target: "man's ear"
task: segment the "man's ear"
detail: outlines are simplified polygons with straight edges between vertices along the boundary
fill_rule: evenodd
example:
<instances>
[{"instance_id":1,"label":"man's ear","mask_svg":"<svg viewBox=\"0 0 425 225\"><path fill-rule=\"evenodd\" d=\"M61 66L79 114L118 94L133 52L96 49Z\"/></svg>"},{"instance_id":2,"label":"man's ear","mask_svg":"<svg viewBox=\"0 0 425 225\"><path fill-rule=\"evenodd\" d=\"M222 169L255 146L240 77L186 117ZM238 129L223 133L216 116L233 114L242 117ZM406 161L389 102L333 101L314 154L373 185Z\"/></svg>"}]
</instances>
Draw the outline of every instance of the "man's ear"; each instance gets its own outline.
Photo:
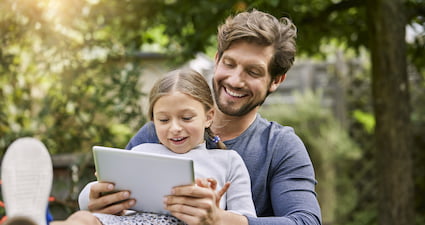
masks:
<instances>
[{"instance_id":1,"label":"man's ear","mask_svg":"<svg viewBox=\"0 0 425 225\"><path fill-rule=\"evenodd\" d=\"M284 75L279 75L274 78L271 83L269 88L269 92L274 92L278 87L285 79L286 78L286 74L282 74Z\"/></svg>"},{"instance_id":2,"label":"man's ear","mask_svg":"<svg viewBox=\"0 0 425 225\"><path fill-rule=\"evenodd\" d=\"M219 55L217 51L214 58L215 62L215 65L218 65L219 57Z\"/></svg>"}]
</instances>

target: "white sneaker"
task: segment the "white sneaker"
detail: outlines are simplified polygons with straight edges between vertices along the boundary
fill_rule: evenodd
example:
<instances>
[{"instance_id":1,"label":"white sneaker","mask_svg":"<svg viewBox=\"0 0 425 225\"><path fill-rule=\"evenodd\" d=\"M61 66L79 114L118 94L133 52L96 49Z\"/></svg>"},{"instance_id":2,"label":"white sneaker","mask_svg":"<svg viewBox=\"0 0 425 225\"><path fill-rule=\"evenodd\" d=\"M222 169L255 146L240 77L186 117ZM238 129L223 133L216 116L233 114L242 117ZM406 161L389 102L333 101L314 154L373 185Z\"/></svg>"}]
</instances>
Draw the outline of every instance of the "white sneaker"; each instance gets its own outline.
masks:
<instances>
[{"instance_id":1,"label":"white sneaker","mask_svg":"<svg viewBox=\"0 0 425 225\"><path fill-rule=\"evenodd\" d=\"M46 211L48 204L48 200L51 190L53 174L52 163L50 156L44 144L35 138L20 138L13 142L8 148L3 158L1 167L2 193L8 220L18 217L22 217L30 219L39 225L46 225Z\"/></svg>"}]
</instances>

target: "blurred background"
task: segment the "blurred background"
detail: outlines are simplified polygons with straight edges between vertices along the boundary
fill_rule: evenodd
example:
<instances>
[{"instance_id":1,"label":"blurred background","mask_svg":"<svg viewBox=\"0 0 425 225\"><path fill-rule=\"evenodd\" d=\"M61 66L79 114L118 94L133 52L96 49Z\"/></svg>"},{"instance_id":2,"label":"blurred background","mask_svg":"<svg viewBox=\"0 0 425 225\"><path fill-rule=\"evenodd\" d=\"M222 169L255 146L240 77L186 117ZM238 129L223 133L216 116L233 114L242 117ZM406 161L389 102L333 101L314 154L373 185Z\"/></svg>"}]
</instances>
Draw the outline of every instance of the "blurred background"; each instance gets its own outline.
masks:
<instances>
[{"instance_id":1,"label":"blurred background","mask_svg":"<svg viewBox=\"0 0 425 225\"><path fill-rule=\"evenodd\" d=\"M55 179L49 206L55 219L62 219L78 209L76 199L83 185L95 179L91 151L93 144L124 148L129 140L146 121L147 102L145 98L153 82L167 71L179 67L192 67L210 79L213 70L217 27L227 16L254 8L267 12L277 17L290 17L298 27L298 51L296 60L285 81L267 100L261 110L264 117L292 127L303 140L313 161L318 182L317 192L323 215L323 224L330 225L400 225L425 224L425 97L425 4L423 0L281 0L82 0L0 0L0 157L15 139L26 136L36 137L45 143L53 158ZM4 209L0 207L0 216L4 216Z\"/></svg>"}]
</instances>

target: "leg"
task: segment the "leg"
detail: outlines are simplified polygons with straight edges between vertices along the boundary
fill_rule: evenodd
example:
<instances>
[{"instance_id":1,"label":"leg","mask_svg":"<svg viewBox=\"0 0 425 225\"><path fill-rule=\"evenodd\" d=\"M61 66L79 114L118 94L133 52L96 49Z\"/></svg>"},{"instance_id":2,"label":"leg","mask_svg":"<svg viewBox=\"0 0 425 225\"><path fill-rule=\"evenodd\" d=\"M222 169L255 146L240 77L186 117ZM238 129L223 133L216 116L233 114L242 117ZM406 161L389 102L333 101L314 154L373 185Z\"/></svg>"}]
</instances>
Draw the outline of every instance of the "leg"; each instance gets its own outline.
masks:
<instances>
[{"instance_id":1,"label":"leg","mask_svg":"<svg viewBox=\"0 0 425 225\"><path fill-rule=\"evenodd\" d=\"M27 217L12 217L14 218L7 219L4 223L4 225L38 225L32 221L32 220Z\"/></svg>"},{"instance_id":2,"label":"leg","mask_svg":"<svg viewBox=\"0 0 425 225\"><path fill-rule=\"evenodd\" d=\"M87 211L77 211L66 219L65 221L53 221L49 224L52 225L102 225L100 221L91 213Z\"/></svg>"},{"instance_id":3,"label":"leg","mask_svg":"<svg viewBox=\"0 0 425 225\"><path fill-rule=\"evenodd\" d=\"M77 211L66 219L67 220L61 221L53 221L49 224L51 225L102 225L98 219L91 213L87 211ZM4 225L39 225L35 223L32 220L27 217L14 217L5 221Z\"/></svg>"},{"instance_id":4,"label":"leg","mask_svg":"<svg viewBox=\"0 0 425 225\"><path fill-rule=\"evenodd\" d=\"M9 146L3 158L1 167L2 193L5 204L7 219L3 225L46 225L46 209L48 205L48 198L50 194L53 177L53 170L50 156L46 148L43 143L36 139L27 137L18 139ZM57 221L51 222L51 225L101 225L100 221L92 214L87 211L78 211L70 216L64 221Z\"/></svg>"},{"instance_id":5,"label":"leg","mask_svg":"<svg viewBox=\"0 0 425 225\"><path fill-rule=\"evenodd\" d=\"M26 137L18 139L11 144L4 155L1 167L2 191L7 216L11 222L21 219L26 218L38 225L46 225L46 211L48 204L48 198L50 194L53 176L52 162L49 154L43 143L33 138Z\"/></svg>"}]
</instances>

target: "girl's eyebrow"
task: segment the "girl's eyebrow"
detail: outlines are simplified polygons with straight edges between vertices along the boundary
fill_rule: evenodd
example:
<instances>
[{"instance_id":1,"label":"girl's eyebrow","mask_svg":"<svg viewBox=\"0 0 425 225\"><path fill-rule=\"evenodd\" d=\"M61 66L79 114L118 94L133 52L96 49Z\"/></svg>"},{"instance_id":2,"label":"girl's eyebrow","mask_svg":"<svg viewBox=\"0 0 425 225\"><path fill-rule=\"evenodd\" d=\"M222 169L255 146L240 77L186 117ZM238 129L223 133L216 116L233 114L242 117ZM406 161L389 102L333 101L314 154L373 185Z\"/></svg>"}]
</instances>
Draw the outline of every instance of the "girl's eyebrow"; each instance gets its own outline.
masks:
<instances>
[{"instance_id":1,"label":"girl's eyebrow","mask_svg":"<svg viewBox=\"0 0 425 225\"><path fill-rule=\"evenodd\" d=\"M190 108L186 108L182 110L177 111L179 112L177 113L197 113L198 111L194 109ZM156 114L169 114L169 111L165 111L165 110L163 111L158 111L154 113Z\"/></svg>"},{"instance_id":2,"label":"girl's eyebrow","mask_svg":"<svg viewBox=\"0 0 425 225\"><path fill-rule=\"evenodd\" d=\"M157 111L153 114L166 114L168 112L166 111Z\"/></svg>"},{"instance_id":3,"label":"girl's eyebrow","mask_svg":"<svg viewBox=\"0 0 425 225\"><path fill-rule=\"evenodd\" d=\"M192 113L193 114L199 112L197 110L188 108L180 111L182 113Z\"/></svg>"}]
</instances>

